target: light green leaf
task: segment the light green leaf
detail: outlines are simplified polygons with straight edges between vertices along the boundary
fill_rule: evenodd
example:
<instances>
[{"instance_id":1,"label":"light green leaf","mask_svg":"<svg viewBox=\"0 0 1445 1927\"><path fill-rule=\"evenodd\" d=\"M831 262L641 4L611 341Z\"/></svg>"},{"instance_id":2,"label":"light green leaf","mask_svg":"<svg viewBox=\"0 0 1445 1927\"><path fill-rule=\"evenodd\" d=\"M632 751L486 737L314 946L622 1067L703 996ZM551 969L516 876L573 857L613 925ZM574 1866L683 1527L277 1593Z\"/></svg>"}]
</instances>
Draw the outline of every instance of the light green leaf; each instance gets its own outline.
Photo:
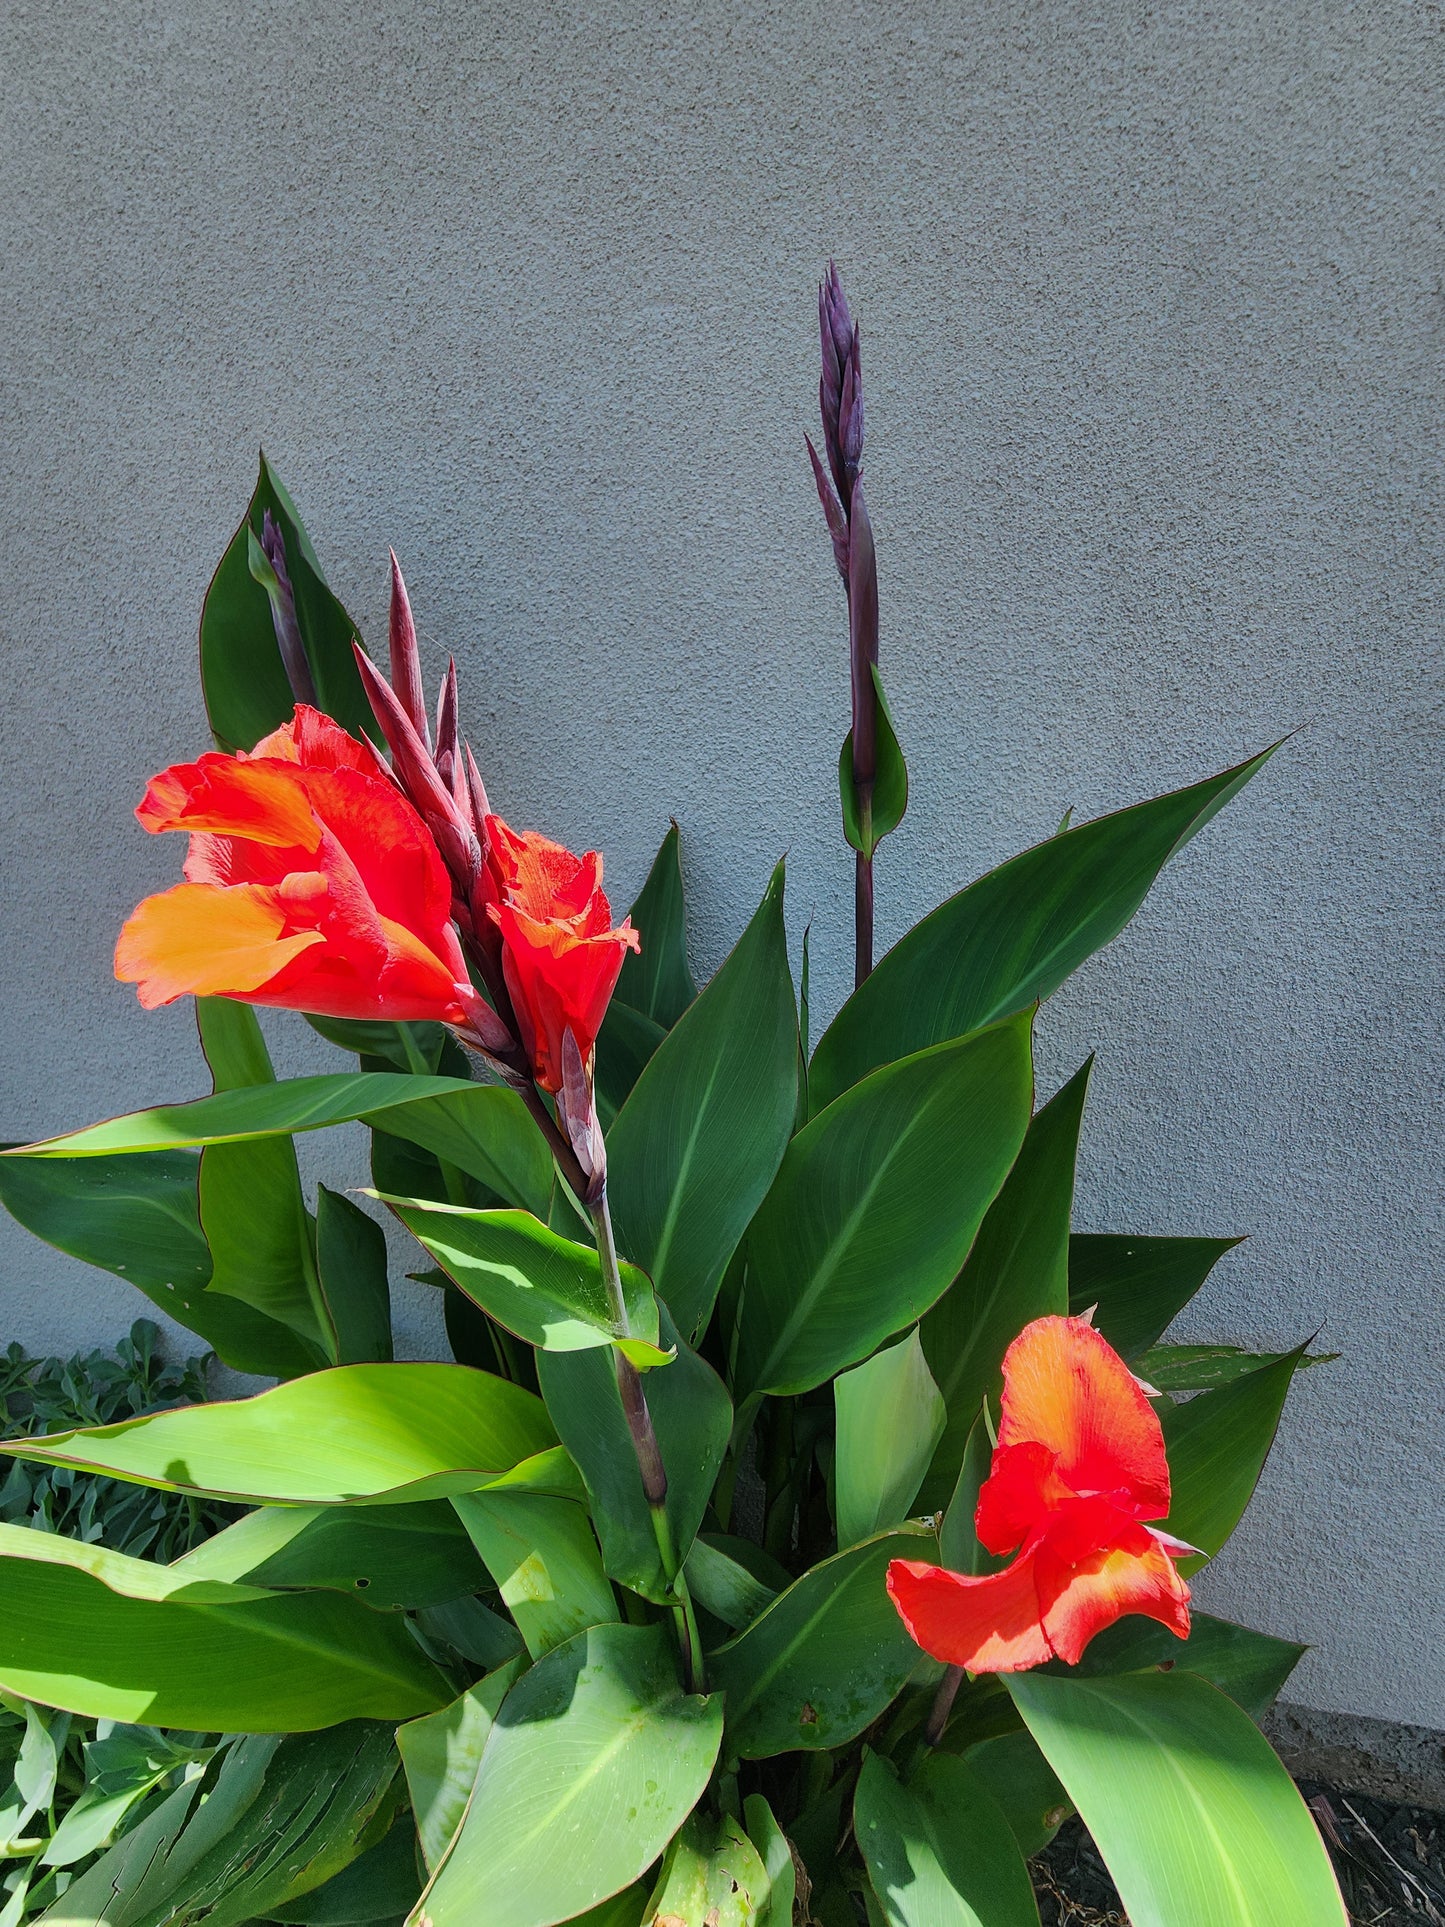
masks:
<instances>
[{"instance_id":1,"label":"light green leaf","mask_svg":"<svg viewBox=\"0 0 1445 1927\"><path fill-rule=\"evenodd\" d=\"M1190 1635L1183 1641L1159 1623L1133 1614L1093 1638L1077 1666L1064 1676L1094 1677L1136 1672L1186 1670L1209 1680L1257 1720L1274 1702L1307 1647L1197 1612L1193 1611Z\"/></svg>"},{"instance_id":2,"label":"light green leaf","mask_svg":"<svg viewBox=\"0 0 1445 1927\"><path fill-rule=\"evenodd\" d=\"M899 1782L890 1763L871 1752L864 1759L854 1798L854 1831L875 1892L892 1927L1038 1927L1038 1912L1027 1869L1004 1815L982 1778L962 1759L940 1752L927 1759L906 1786Z\"/></svg>"},{"instance_id":3,"label":"light green leaf","mask_svg":"<svg viewBox=\"0 0 1445 1927\"><path fill-rule=\"evenodd\" d=\"M453 1508L442 1499L417 1503L376 1506L268 1506L250 1513L174 1563L173 1569L194 1578L218 1578L276 1589L317 1588L353 1594L375 1610L440 1605L483 1589L486 1574Z\"/></svg>"},{"instance_id":4,"label":"light green leaf","mask_svg":"<svg viewBox=\"0 0 1445 1927\"><path fill-rule=\"evenodd\" d=\"M916 1328L905 1339L833 1380L836 1420L835 1505L838 1545L843 1549L905 1520L945 1427L944 1401L928 1367Z\"/></svg>"},{"instance_id":5,"label":"light green leaf","mask_svg":"<svg viewBox=\"0 0 1445 1927\"><path fill-rule=\"evenodd\" d=\"M657 1048L608 1133L609 1189L621 1247L650 1277L684 1337L694 1342L709 1319L725 1267L773 1178L791 1132L796 1100L796 1014L783 925L782 868L775 872L758 911L720 971Z\"/></svg>"},{"instance_id":6,"label":"light green leaf","mask_svg":"<svg viewBox=\"0 0 1445 1927\"><path fill-rule=\"evenodd\" d=\"M368 1113L367 1122L384 1124L386 1133L418 1145L478 1182L504 1202L545 1219L553 1185L552 1159L545 1140L517 1093L499 1085L465 1084L451 1079L452 1089L440 1095L386 1108L384 1113Z\"/></svg>"},{"instance_id":7,"label":"light green leaf","mask_svg":"<svg viewBox=\"0 0 1445 1927\"><path fill-rule=\"evenodd\" d=\"M1076 1315L1096 1308L1094 1323L1117 1351L1131 1361L1153 1346L1184 1305L1196 1294L1220 1257L1243 1241L1237 1238L1147 1237L1074 1233L1069 1244L1069 1308Z\"/></svg>"},{"instance_id":8,"label":"light green leaf","mask_svg":"<svg viewBox=\"0 0 1445 1927\"><path fill-rule=\"evenodd\" d=\"M585 1509L570 1501L533 1493L500 1491L459 1496L452 1502L534 1659L589 1628L618 1619L617 1602L604 1571L600 1553Z\"/></svg>"},{"instance_id":9,"label":"light green leaf","mask_svg":"<svg viewBox=\"0 0 1445 1927\"><path fill-rule=\"evenodd\" d=\"M1248 1505L1274 1438L1292 1378L1303 1357L1303 1346L1213 1392L1205 1393L1163 1412L1163 1427L1173 1493L1167 1531L1211 1557L1221 1549ZM1205 1562L1202 1558L1181 1561L1181 1571L1189 1574Z\"/></svg>"},{"instance_id":10,"label":"light green leaf","mask_svg":"<svg viewBox=\"0 0 1445 1927\"><path fill-rule=\"evenodd\" d=\"M507 1329L542 1350L564 1352L609 1346L625 1332L614 1316L597 1251L561 1236L529 1213L517 1211L478 1211L423 1201L386 1197L388 1205L467 1296ZM628 1335L655 1346L659 1332L657 1303L646 1276L625 1262L620 1270L629 1318Z\"/></svg>"},{"instance_id":11,"label":"light green leaf","mask_svg":"<svg viewBox=\"0 0 1445 1927\"><path fill-rule=\"evenodd\" d=\"M731 1628L740 1630L749 1624L777 1597L777 1593L721 1548L701 1536L693 1541L685 1562L685 1570L691 1594L698 1605Z\"/></svg>"},{"instance_id":12,"label":"light green leaf","mask_svg":"<svg viewBox=\"0 0 1445 1927\"><path fill-rule=\"evenodd\" d=\"M481 1753L503 1699L523 1670L524 1662L516 1657L494 1670L449 1705L397 1728L396 1741L406 1775L426 1868L435 1870L460 1826L477 1774Z\"/></svg>"},{"instance_id":13,"label":"light green leaf","mask_svg":"<svg viewBox=\"0 0 1445 1927\"><path fill-rule=\"evenodd\" d=\"M0 1442L0 1452L41 1463L69 1465L156 1487L254 1503L340 1505L380 1500L411 1501L471 1490L557 1443L541 1401L518 1385L465 1367L439 1364L386 1364L343 1367L297 1379L250 1398L172 1409L98 1428Z\"/></svg>"},{"instance_id":14,"label":"light green leaf","mask_svg":"<svg viewBox=\"0 0 1445 1927\"><path fill-rule=\"evenodd\" d=\"M1069 1229L1079 1135L1092 1058L1031 1120L1017 1159L987 1213L959 1277L928 1314L921 1328L922 1347L948 1407L948 1424L924 1490L924 1510L943 1504L956 1479L964 1444L984 1396L999 1396L1003 1353L1025 1325L1037 1317L1067 1312Z\"/></svg>"},{"instance_id":15,"label":"light green leaf","mask_svg":"<svg viewBox=\"0 0 1445 1927\"><path fill-rule=\"evenodd\" d=\"M190 1767L197 1771L214 1754L214 1747L183 1746L153 1727L114 1725L103 1739L90 1740L84 1745L85 1781L84 1791L66 1811L40 1858L43 1866L67 1867L103 1848L136 1805L167 1778Z\"/></svg>"},{"instance_id":16,"label":"light green leaf","mask_svg":"<svg viewBox=\"0 0 1445 1927\"><path fill-rule=\"evenodd\" d=\"M761 1927L792 1927L796 1894L796 1872L790 1846L765 1798L757 1793L747 1795L744 1801L744 1816L748 1834L762 1859L768 1880L767 1907L760 1914Z\"/></svg>"},{"instance_id":17,"label":"light green leaf","mask_svg":"<svg viewBox=\"0 0 1445 1927\"><path fill-rule=\"evenodd\" d=\"M22 1527L0 1526L0 1687L25 1698L95 1717L203 1731L306 1731L357 1716L394 1720L431 1708L445 1698L440 1678L408 1634L403 1622L330 1593L284 1594L212 1580L189 1580L185 1573Z\"/></svg>"},{"instance_id":18,"label":"light green leaf","mask_svg":"<svg viewBox=\"0 0 1445 1927\"><path fill-rule=\"evenodd\" d=\"M1327 1855L1300 1794L1254 1723L1227 1696L1190 1672L1129 1674L1111 1679L1053 1678L1030 1672L1008 1676L1007 1685L1024 1719L1075 1803L1112 1874L1134 1927L1345 1927L1345 1913Z\"/></svg>"},{"instance_id":19,"label":"light green leaf","mask_svg":"<svg viewBox=\"0 0 1445 1927\"><path fill-rule=\"evenodd\" d=\"M906 763L898 741L876 663L871 670L878 701L876 736L876 773L869 817L866 826L853 775L853 733L851 728L843 741L839 761L839 784L845 838L851 846L865 856L871 858L879 842L902 822L908 799L908 780Z\"/></svg>"},{"instance_id":20,"label":"light green leaf","mask_svg":"<svg viewBox=\"0 0 1445 1927\"><path fill-rule=\"evenodd\" d=\"M932 1534L920 1528L881 1536L820 1563L780 1594L743 1632L708 1658L709 1680L726 1694L728 1753L755 1759L797 1749L824 1750L843 1745L864 1730L892 1701L916 1665L918 1654L887 1594L885 1580L889 1559L929 1557L937 1544Z\"/></svg>"},{"instance_id":21,"label":"light green leaf","mask_svg":"<svg viewBox=\"0 0 1445 1927\"><path fill-rule=\"evenodd\" d=\"M739 1337L735 1388L749 1392L804 1392L856 1361L927 1311L956 1275L1019 1149L1030 1116L1032 1088L1028 1014L887 1066L848 1091L795 1137L748 1235L749 1275Z\"/></svg>"},{"instance_id":22,"label":"light green leaf","mask_svg":"<svg viewBox=\"0 0 1445 1927\"><path fill-rule=\"evenodd\" d=\"M452 1847L412 1917L442 1927L468 1927L484 1916L489 1927L551 1927L630 1887L657 1858L705 1789L718 1751L722 1721L721 1701L683 1695L666 1635L661 1628L606 1625L581 1634L537 1662L507 1694L488 1737L467 1812Z\"/></svg>"},{"instance_id":23,"label":"light green leaf","mask_svg":"<svg viewBox=\"0 0 1445 1927\"><path fill-rule=\"evenodd\" d=\"M673 822L664 838L642 890L631 909L629 918L641 936L641 952L625 954L616 989L616 999L668 1030L672 1027L698 995L687 960L685 911L678 824Z\"/></svg>"},{"instance_id":24,"label":"light green leaf","mask_svg":"<svg viewBox=\"0 0 1445 1927\"><path fill-rule=\"evenodd\" d=\"M1084 959L1110 941L1133 915L1162 866L1249 780L1272 752L1268 751L1217 777L1060 834L996 869L947 902L901 939L850 998L818 1044L810 1076L811 1103L817 1112L875 1067L993 1023L1048 996Z\"/></svg>"},{"instance_id":25,"label":"light green leaf","mask_svg":"<svg viewBox=\"0 0 1445 1927\"><path fill-rule=\"evenodd\" d=\"M628 1588L660 1602L670 1600L672 1575L664 1573L610 1354L593 1351L538 1354L538 1380L560 1438L584 1475L608 1573ZM645 1393L667 1474L666 1509L678 1558L685 1561L711 1497L732 1429L732 1404L717 1373L682 1341L664 1311L661 1343L677 1347L674 1362L646 1378Z\"/></svg>"},{"instance_id":26,"label":"light green leaf","mask_svg":"<svg viewBox=\"0 0 1445 1927\"><path fill-rule=\"evenodd\" d=\"M735 1819L725 1816L721 1818L698 1811L688 1817L668 1852L659 1883L644 1917L646 1922L682 1923L682 1927L749 1927L768 1914L770 1887L767 1870L759 1851Z\"/></svg>"}]
</instances>

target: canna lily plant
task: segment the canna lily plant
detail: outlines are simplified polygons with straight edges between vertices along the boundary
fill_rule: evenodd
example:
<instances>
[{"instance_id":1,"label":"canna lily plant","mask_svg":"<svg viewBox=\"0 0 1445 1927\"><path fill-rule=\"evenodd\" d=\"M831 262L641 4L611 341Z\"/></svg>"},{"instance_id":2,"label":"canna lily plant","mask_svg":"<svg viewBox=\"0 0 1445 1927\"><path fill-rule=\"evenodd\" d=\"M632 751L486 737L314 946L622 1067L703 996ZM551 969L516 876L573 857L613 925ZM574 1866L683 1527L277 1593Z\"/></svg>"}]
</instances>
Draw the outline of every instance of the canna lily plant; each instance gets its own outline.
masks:
<instances>
[{"instance_id":1,"label":"canna lily plant","mask_svg":"<svg viewBox=\"0 0 1445 1927\"><path fill-rule=\"evenodd\" d=\"M1246 784L1269 755L1050 838L957 893L874 963L874 855L907 806L907 773L880 678L877 566L864 488L860 337L833 269L820 290L822 455L808 448L847 602L852 718L839 763L843 827L856 859L855 991L815 1043L789 965L780 864L732 952L700 993L691 972L675 825L628 917L615 918L596 851L579 856L492 809L449 663L431 714L411 608L393 556L387 671L365 654L269 464L205 598L200 660L215 749L154 776L136 813L145 830L185 835L181 881L140 904L119 935L114 970L148 1008L193 998L213 1092L14 1149L0 1159L0 1198L39 1237L122 1275L236 1368L277 1381L255 1395L3 1444L14 1457L245 1507L238 1521L164 1566L22 1527L0 1526L0 1688L40 1707L175 1731L178 1766L126 1806L78 1874L12 1848L11 1904L78 1927L243 1923L640 1927L1037 1927L1028 1861L1076 1809L1108 1862L1136 1927L1320 1927L1345 1915L1313 1821L1257 1726L1303 1649L1195 1610L1188 1578L1219 1551L1249 1501L1304 1348L1276 1356L1168 1342L1165 1330L1235 1239L1073 1232L1070 1205L1091 1066L1038 1103L1030 1042L1036 1005L1127 923L1162 866ZM441 1297L452 1362L396 1361L383 1208L414 1239L419 1278ZM295 1135L359 1123L371 1133L367 1197L301 1185ZM253 1007L295 1012L354 1065L278 1079Z\"/></svg>"}]
</instances>

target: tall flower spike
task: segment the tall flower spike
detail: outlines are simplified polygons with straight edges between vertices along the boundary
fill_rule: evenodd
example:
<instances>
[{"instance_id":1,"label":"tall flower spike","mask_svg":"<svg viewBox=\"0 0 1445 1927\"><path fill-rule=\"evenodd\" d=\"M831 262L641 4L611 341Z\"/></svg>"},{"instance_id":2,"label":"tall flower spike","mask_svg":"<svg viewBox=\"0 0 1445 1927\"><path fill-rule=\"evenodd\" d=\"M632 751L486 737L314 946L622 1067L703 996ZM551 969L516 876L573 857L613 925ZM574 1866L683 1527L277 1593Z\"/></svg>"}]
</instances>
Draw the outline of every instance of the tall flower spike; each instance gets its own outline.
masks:
<instances>
[{"instance_id":1,"label":"tall flower spike","mask_svg":"<svg viewBox=\"0 0 1445 1927\"><path fill-rule=\"evenodd\" d=\"M430 751L427 713L415 627L408 594L395 552L391 551L391 589L389 623L391 686L401 706L426 750Z\"/></svg>"}]
</instances>

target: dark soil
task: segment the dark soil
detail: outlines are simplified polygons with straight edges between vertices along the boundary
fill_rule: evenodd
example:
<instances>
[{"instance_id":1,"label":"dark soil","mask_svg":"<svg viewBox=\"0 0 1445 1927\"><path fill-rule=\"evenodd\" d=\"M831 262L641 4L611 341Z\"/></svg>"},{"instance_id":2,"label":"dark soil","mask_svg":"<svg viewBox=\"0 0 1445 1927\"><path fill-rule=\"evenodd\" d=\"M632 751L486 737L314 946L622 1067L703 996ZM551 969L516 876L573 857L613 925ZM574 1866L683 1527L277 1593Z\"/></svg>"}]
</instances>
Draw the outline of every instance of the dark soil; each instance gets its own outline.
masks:
<instances>
[{"instance_id":1,"label":"dark soil","mask_svg":"<svg viewBox=\"0 0 1445 1927\"><path fill-rule=\"evenodd\" d=\"M1445 1927L1445 1814L1413 1806L1395 1804L1303 1780L1300 1787L1329 1846L1354 1927ZM1092 1840L1077 1819L1069 1821L1032 1867L1043 1927L1129 1927L1118 1897Z\"/></svg>"}]
</instances>

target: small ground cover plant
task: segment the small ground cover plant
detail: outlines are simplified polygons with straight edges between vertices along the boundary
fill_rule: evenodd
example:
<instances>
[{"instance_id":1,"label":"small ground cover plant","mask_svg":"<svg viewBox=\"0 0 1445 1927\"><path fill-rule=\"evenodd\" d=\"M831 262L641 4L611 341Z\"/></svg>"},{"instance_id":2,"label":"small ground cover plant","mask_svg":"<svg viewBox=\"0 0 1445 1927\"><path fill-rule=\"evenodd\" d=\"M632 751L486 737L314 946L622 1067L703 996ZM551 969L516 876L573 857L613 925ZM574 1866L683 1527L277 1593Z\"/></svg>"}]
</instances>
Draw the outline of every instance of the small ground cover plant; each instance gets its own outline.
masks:
<instances>
[{"instance_id":1,"label":"small ground cover plant","mask_svg":"<svg viewBox=\"0 0 1445 1927\"><path fill-rule=\"evenodd\" d=\"M1344 1913L1314 1822L1256 1725L1301 1649L1195 1611L1188 1579L1227 1539L1251 1495L1304 1349L1269 1356L1167 1342L1166 1329L1235 1239L1075 1234L1069 1222L1090 1065L1039 1103L1031 1053L1036 1005L1131 918L1161 867L1245 785L1269 755L1053 837L954 895L874 963L874 861L906 808L908 774L880 677L877 567L864 483L860 337L833 271L820 291L822 453L808 449L847 602L852 719L838 766L844 832L855 853L855 991L815 1042L788 954L781 864L731 954L700 992L687 955L679 833L670 829L631 915L616 920L595 851L579 856L496 811L463 728L455 664L430 710L407 592L393 557L387 674L364 652L269 464L211 584L201 621L201 674L217 748L154 776L136 813L144 830L186 838L181 881L139 905L119 935L114 968L148 1007L194 997L213 1093L110 1120L0 1157L0 1197L39 1236L121 1273L235 1366L279 1381L256 1396L6 1441L12 1457L246 1509L225 1531L163 1564L17 1526L0 1527L0 1687L49 1708L225 1739L68 1888L47 1917L73 1923L275 1922L736 1927L1037 1924L1027 1861L1077 1809L1139 1927L1319 1927ZM371 1130L370 1193L415 1236L421 1277L442 1294L455 1363L395 1361L385 1238L353 1195L301 1188L294 1135L360 1120ZM356 1066L278 1080L252 1006L299 1012Z\"/></svg>"}]
</instances>

